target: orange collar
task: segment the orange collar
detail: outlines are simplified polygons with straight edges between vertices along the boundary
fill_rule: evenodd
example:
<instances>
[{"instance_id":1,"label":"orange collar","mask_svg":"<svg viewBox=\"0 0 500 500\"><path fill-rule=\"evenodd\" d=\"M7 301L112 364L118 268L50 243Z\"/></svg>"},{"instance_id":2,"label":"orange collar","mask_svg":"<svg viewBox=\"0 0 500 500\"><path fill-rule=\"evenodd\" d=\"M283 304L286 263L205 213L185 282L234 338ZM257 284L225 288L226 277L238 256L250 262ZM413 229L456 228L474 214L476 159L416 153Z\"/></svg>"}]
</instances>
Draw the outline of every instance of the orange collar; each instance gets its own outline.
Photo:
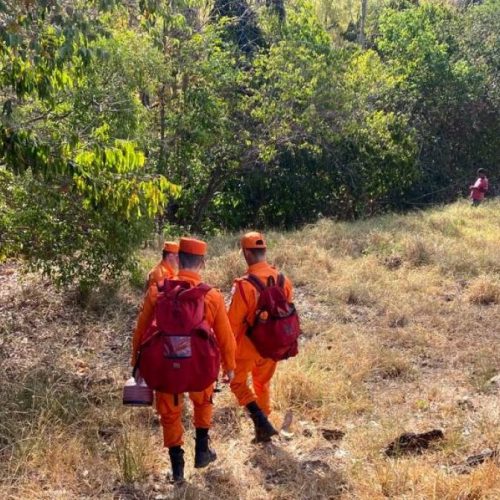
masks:
<instances>
[{"instance_id":1,"label":"orange collar","mask_svg":"<svg viewBox=\"0 0 500 500\"><path fill-rule=\"evenodd\" d=\"M201 278L200 274L194 271L192 271L183 269L179 271L178 275L178 279L181 281L186 281L194 284L195 285L201 283Z\"/></svg>"},{"instance_id":2,"label":"orange collar","mask_svg":"<svg viewBox=\"0 0 500 500\"><path fill-rule=\"evenodd\" d=\"M165 272L165 273L170 275L173 276L175 275L175 272L173 268L168 264L163 261L162 260L160 264L161 266Z\"/></svg>"},{"instance_id":3,"label":"orange collar","mask_svg":"<svg viewBox=\"0 0 500 500\"><path fill-rule=\"evenodd\" d=\"M259 262L255 264L250 265L248 268L247 273L252 274L257 272L263 270L267 269L271 267L269 263L266 261L262 262Z\"/></svg>"}]
</instances>

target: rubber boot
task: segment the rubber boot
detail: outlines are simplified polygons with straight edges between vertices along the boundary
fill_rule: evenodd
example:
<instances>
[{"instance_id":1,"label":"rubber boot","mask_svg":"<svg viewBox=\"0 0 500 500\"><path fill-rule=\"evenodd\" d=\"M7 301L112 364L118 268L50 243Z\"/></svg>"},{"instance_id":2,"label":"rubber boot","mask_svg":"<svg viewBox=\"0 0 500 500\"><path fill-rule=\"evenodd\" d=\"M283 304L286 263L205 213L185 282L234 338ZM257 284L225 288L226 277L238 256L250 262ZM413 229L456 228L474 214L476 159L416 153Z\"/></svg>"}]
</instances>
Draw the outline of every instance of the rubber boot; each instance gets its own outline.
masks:
<instances>
[{"instance_id":1,"label":"rubber boot","mask_svg":"<svg viewBox=\"0 0 500 500\"><path fill-rule=\"evenodd\" d=\"M217 456L215 452L209 448L209 442L208 429L204 428L196 428L195 458L194 468L203 468L207 466L212 462L216 460Z\"/></svg>"},{"instance_id":2,"label":"rubber boot","mask_svg":"<svg viewBox=\"0 0 500 500\"><path fill-rule=\"evenodd\" d=\"M252 441L252 443L258 443L267 442L271 441L271 437L278 434L276 430L269 421L267 417L259 407L255 401L245 405L248 410L255 427L255 437Z\"/></svg>"},{"instance_id":3,"label":"rubber boot","mask_svg":"<svg viewBox=\"0 0 500 500\"><path fill-rule=\"evenodd\" d=\"M184 452L181 446L176 446L169 449L169 454L171 463L172 471L172 478L174 483L180 483L184 481Z\"/></svg>"}]
</instances>

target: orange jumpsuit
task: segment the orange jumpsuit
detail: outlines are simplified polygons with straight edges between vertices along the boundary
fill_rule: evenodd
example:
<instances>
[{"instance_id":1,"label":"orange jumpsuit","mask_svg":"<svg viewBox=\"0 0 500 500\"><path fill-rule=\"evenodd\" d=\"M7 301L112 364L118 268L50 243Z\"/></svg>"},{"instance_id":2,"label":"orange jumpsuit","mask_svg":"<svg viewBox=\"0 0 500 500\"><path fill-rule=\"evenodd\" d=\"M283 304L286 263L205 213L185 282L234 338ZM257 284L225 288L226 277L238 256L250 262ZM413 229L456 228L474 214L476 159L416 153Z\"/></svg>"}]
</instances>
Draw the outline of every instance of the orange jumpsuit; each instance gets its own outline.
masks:
<instances>
[{"instance_id":1,"label":"orange jumpsuit","mask_svg":"<svg viewBox=\"0 0 500 500\"><path fill-rule=\"evenodd\" d=\"M226 371L235 369L235 341L227 315L222 294L217 289L212 289L205 295L205 316L208 323L213 329L220 349L223 369ZM177 396L156 392L156 408L160 415L163 428L164 446L169 448L183 444L183 428L181 420L183 400L183 394ZM158 293L158 287L156 283L148 289L133 337L132 348L132 365L136 361L138 349L142 338L152 320ZM188 393L194 407L194 424L196 428L210 428L213 410L212 403L213 385L209 385L204 391ZM201 283L200 274L191 271L180 270L177 279L188 282L194 287Z\"/></svg>"},{"instance_id":2,"label":"orange jumpsuit","mask_svg":"<svg viewBox=\"0 0 500 500\"><path fill-rule=\"evenodd\" d=\"M269 415L271 411L270 396L270 381L276 369L276 362L270 359L261 358L251 341L246 334L246 330L254 321L258 298L258 293L254 286L246 280L240 278L235 281L232 300L228 313L229 318L237 343L235 376L231 384L231 388L241 406L245 406L249 403L255 401L265 414ZM249 266L246 274L252 274L258 277L265 284L269 276L273 276L277 280L278 271L266 261ZM285 294L288 300L292 300L292 283L285 277ZM250 372L252 376L253 392L248 385L248 376Z\"/></svg>"},{"instance_id":3,"label":"orange jumpsuit","mask_svg":"<svg viewBox=\"0 0 500 500\"><path fill-rule=\"evenodd\" d=\"M175 271L170 265L166 263L162 259L156 266L152 268L148 274L147 285L148 289L153 283L157 284L166 279L170 280L175 277Z\"/></svg>"}]
</instances>

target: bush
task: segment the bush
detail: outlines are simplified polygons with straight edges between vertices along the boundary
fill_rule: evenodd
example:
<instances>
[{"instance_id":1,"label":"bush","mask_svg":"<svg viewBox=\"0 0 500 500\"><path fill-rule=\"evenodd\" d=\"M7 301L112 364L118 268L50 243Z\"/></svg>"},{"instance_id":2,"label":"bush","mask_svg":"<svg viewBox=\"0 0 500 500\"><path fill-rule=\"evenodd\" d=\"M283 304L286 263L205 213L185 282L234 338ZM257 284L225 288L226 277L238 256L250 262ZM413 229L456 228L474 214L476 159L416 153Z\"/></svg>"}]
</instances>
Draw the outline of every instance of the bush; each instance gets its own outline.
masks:
<instances>
[{"instance_id":1,"label":"bush","mask_svg":"<svg viewBox=\"0 0 500 500\"><path fill-rule=\"evenodd\" d=\"M103 206L98 210L83 203L83 198L73 191L61 192L58 187L51 187L27 173L12 181L11 197L4 200L9 210L9 223L5 236L10 243L4 250L8 256L15 249L26 259L31 268L38 269L52 278L57 285L78 284L84 294L101 280L112 280L129 266L134 257L134 251L152 230L152 222L147 216L128 220Z\"/></svg>"}]
</instances>

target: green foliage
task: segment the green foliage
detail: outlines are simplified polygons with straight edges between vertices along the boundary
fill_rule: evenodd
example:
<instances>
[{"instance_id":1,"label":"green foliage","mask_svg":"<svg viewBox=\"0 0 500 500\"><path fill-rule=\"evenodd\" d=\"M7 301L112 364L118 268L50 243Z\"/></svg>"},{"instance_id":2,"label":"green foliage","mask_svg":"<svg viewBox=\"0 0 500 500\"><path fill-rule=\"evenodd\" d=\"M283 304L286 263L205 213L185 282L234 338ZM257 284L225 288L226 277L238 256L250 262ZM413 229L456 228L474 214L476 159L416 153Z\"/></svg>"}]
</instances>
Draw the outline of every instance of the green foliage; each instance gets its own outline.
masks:
<instances>
[{"instance_id":1,"label":"green foliage","mask_svg":"<svg viewBox=\"0 0 500 500\"><path fill-rule=\"evenodd\" d=\"M154 47L143 53L146 63L137 64L132 49L140 45L128 30L117 34L109 26L108 6L88 2L69 7L62 1L35 3L7 3L0 19L5 27L0 45L0 87L4 97L0 129L0 163L5 184L0 194L0 225L2 232L0 260L16 253L26 257L31 266L41 270L63 286L75 283L87 289L102 279L114 278L133 263L133 253L151 229L154 216L162 211L167 198L179 195L179 188L160 175L136 145L140 141L144 148L149 142L141 141L147 124L137 97L137 87L148 89L143 81L155 72Z\"/></svg>"},{"instance_id":2,"label":"green foliage","mask_svg":"<svg viewBox=\"0 0 500 500\"><path fill-rule=\"evenodd\" d=\"M496 35L500 28L500 3L496 0L461 8L441 2L369 1L367 19L360 20L360 2L315 0L271 1L264 5L238 0L220 0L209 6L198 0L125 2L121 0L19 2L3 1L0 13L0 174L5 184L0 188L0 259L20 254L62 284L76 282L89 286L100 278L114 276L133 264L133 254L151 227L177 234L257 225L290 227L323 217L356 218L391 209L400 209L453 199L467 188L477 167L487 167L494 182L500 154L499 80L500 54Z\"/></svg>"},{"instance_id":3,"label":"green foliage","mask_svg":"<svg viewBox=\"0 0 500 500\"><path fill-rule=\"evenodd\" d=\"M490 57L492 46L488 34L479 44L476 38L479 33L487 34L477 25L485 23L488 29L500 23L500 10L492 5L495 3L471 7L464 13L441 4L427 3L401 10L387 9L381 13L376 44L391 74L399 80L390 102L391 108L410 117L410 124L414 129L421 147L419 158L419 167L421 171L421 182L413 184L409 193L410 199L417 194L420 201L428 201L453 198L459 190L467 187L467 180L478 166L487 167L494 175L500 150L499 135L499 108L490 91L492 79L498 81L498 71ZM484 8L490 15L487 20L483 13Z\"/></svg>"},{"instance_id":4,"label":"green foliage","mask_svg":"<svg viewBox=\"0 0 500 500\"><path fill-rule=\"evenodd\" d=\"M4 261L8 256L17 254L18 250L14 236L14 224L13 219L15 216L13 209L7 202L7 200L12 198L14 189L13 182L13 175L8 171L1 167L0 168L0 262Z\"/></svg>"},{"instance_id":5,"label":"green foliage","mask_svg":"<svg viewBox=\"0 0 500 500\"><path fill-rule=\"evenodd\" d=\"M128 141L121 141L117 140L113 147L104 148L96 147L91 151L85 151L77 155L75 159L75 172L73 177L77 190L83 199L83 205L85 209L92 208L99 211L106 210L118 217L124 215L125 219L140 218L144 212L151 218L157 213L164 203L166 191L178 195L179 187L170 183L163 177L159 175L137 175L137 172L144 169L145 159L144 154L135 150L134 146Z\"/></svg>"},{"instance_id":6,"label":"green foliage","mask_svg":"<svg viewBox=\"0 0 500 500\"><path fill-rule=\"evenodd\" d=\"M97 210L85 203L85 199L75 190L61 190L60 186L49 186L44 182L27 173L17 177L11 189L12 195L8 200L11 215L10 222L10 235L12 246L29 259L31 267L41 270L61 285L77 282L82 289L87 289L95 284L99 278L112 279L129 265L133 251L147 235L152 228L143 219L118 217L112 206L103 205Z\"/></svg>"}]
</instances>

